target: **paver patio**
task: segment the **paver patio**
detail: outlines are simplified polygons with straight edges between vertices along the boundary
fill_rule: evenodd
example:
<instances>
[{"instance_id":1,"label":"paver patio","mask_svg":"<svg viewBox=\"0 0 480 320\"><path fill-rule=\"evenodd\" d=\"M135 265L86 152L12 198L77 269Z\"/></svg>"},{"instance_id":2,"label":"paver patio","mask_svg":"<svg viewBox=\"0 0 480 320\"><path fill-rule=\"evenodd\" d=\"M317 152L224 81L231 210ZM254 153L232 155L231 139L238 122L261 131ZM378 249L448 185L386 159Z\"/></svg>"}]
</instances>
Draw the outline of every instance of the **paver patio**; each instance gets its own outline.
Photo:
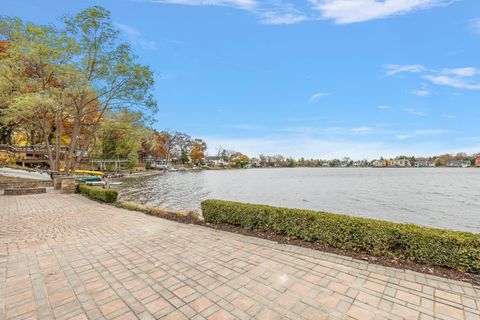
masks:
<instances>
[{"instance_id":1,"label":"paver patio","mask_svg":"<svg viewBox=\"0 0 480 320\"><path fill-rule=\"evenodd\" d=\"M345 257L214 230L204 227L177 223L98 203L77 195L68 195L50 192L42 195L24 196L0 196L0 319L236 319L480 319L480 288L469 284L408 271L379 266Z\"/></svg>"}]
</instances>

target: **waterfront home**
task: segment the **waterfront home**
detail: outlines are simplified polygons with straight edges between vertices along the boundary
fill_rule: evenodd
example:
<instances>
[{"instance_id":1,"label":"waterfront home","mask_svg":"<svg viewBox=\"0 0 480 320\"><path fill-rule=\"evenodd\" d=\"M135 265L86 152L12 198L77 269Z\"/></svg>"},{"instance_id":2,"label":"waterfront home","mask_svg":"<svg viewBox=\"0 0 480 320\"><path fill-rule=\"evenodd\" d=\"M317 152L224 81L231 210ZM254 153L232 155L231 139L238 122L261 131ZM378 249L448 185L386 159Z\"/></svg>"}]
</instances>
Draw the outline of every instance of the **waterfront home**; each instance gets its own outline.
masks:
<instances>
[{"instance_id":1,"label":"waterfront home","mask_svg":"<svg viewBox=\"0 0 480 320\"><path fill-rule=\"evenodd\" d=\"M372 166L375 167L386 167L387 165L386 161L384 160L375 160L372 162Z\"/></svg>"},{"instance_id":2,"label":"waterfront home","mask_svg":"<svg viewBox=\"0 0 480 320\"><path fill-rule=\"evenodd\" d=\"M396 160L392 160L392 162L391 166L394 167L410 167L411 165L409 160L405 159L394 159Z\"/></svg>"},{"instance_id":3,"label":"waterfront home","mask_svg":"<svg viewBox=\"0 0 480 320\"><path fill-rule=\"evenodd\" d=\"M448 160L446 164L447 167L464 167L462 168L470 167L471 165L471 161L469 160Z\"/></svg>"},{"instance_id":4,"label":"waterfront home","mask_svg":"<svg viewBox=\"0 0 480 320\"><path fill-rule=\"evenodd\" d=\"M143 157L142 162L149 166L153 168L160 169L167 169L168 167L168 161L162 157L154 157L150 155L148 155Z\"/></svg>"},{"instance_id":5,"label":"waterfront home","mask_svg":"<svg viewBox=\"0 0 480 320\"><path fill-rule=\"evenodd\" d=\"M434 161L431 161L427 159L417 159L415 162L414 166L418 168L419 167L434 167L435 165Z\"/></svg>"},{"instance_id":6,"label":"waterfront home","mask_svg":"<svg viewBox=\"0 0 480 320\"><path fill-rule=\"evenodd\" d=\"M340 167L347 167L352 165L352 160L349 158L346 157L344 158L340 161Z\"/></svg>"},{"instance_id":7,"label":"waterfront home","mask_svg":"<svg viewBox=\"0 0 480 320\"><path fill-rule=\"evenodd\" d=\"M353 162L353 167L367 167L369 166L369 162L366 160L358 160Z\"/></svg>"},{"instance_id":8,"label":"waterfront home","mask_svg":"<svg viewBox=\"0 0 480 320\"><path fill-rule=\"evenodd\" d=\"M260 167L261 165L260 159L256 158L252 158L251 157L250 162L251 167Z\"/></svg>"},{"instance_id":9,"label":"waterfront home","mask_svg":"<svg viewBox=\"0 0 480 320\"><path fill-rule=\"evenodd\" d=\"M218 156L206 156L204 160L204 161L207 166L220 167L225 167L229 166L229 162L225 161L222 157Z\"/></svg>"}]
</instances>

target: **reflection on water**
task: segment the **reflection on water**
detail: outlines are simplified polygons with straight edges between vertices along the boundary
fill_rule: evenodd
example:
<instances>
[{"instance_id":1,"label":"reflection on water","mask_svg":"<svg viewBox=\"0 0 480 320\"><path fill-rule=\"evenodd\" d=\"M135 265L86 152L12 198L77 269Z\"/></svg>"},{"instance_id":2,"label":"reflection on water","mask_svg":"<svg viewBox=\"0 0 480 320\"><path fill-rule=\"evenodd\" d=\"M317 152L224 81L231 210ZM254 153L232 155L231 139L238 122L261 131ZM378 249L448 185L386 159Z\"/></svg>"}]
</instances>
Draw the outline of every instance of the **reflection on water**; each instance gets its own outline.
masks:
<instances>
[{"instance_id":1,"label":"reflection on water","mask_svg":"<svg viewBox=\"0 0 480 320\"><path fill-rule=\"evenodd\" d=\"M132 180L124 180L124 184L120 187L121 200L130 200L154 206L176 210L198 209L203 199L220 199L341 213L400 222L405 222L480 233L480 169L453 169L441 168L429 169L313 168L264 169L184 172L168 172L161 175Z\"/></svg>"}]
</instances>

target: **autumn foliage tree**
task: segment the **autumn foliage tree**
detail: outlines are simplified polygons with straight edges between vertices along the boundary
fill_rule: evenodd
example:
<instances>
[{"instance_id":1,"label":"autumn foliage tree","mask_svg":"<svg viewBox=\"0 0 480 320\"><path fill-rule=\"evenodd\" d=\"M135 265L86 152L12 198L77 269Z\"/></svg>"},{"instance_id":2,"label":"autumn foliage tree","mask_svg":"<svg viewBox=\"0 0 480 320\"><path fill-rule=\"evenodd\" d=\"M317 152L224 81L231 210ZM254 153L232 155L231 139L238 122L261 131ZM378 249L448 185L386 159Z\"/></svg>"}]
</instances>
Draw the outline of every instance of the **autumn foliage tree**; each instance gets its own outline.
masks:
<instances>
[{"instance_id":1,"label":"autumn foliage tree","mask_svg":"<svg viewBox=\"0 0 480 320\"><path fill-rule=\"evenodd\" d=\"M207 145L203 140L199 139L195 139L193 142L193 146L191 151L190 154L190 158L193 163L198 165L202 162L205 157L205 153L207 148Z\"/></svg>"},{"instance_id":2,"label":"autumn foliage tree","mask_svg":"<svg viewBox=\"0 0 480 320\"><path fill-rule=\"evenodd\" d=\"M2 106L2 121L11 121L17 119L27 122L40 132L47 149L50 165L53 170L59 169L60 145L62 141L67 141L67 151L64 165L66 174L72 173L88 150L106 115L124 110L143 112L156 111L156 104L150 92L153 85L153 73L149 68L138 63L129 45L119 41L118 32L113 27L109 12L104 8L97 6L86 9L75 16L68 16L63 19L64 29L59 29L52 26L43 26L24 22L19 19L4 17L0 18L0 36L9 44L0 57L0 106ZM40 105L42 111L38 114L34 113ZM68 130L63 126L66 122Z\"/></svg>"}]
</instances>

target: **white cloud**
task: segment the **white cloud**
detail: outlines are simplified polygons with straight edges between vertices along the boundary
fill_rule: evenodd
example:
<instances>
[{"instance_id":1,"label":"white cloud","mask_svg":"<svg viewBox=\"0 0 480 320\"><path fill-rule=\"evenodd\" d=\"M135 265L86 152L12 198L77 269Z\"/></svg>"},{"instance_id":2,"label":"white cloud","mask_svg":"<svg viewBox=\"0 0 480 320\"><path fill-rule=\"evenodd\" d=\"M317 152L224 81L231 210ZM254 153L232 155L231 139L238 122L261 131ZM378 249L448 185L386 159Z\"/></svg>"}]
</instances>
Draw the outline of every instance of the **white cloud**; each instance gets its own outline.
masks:
<instances>
[{"instance_id":1,"label":"white cloud","mask_svg":"<svg viewBox=\"0 0 480 320\"><path fill-rule=\"evenodd\" d=\"M200 6L222 6L235 8L248 11L258 16L260 22L264 24L281 25L285 25L296 24L308 20L308 16L289 4L285 4L281 1L268 1L246 0L146 0L151 2L160 3L185 5Z\"/></svg>"},{"instance_id":2,"label":"white cloud","mask_svg":"<svg viewBox=\"0 0 480 320\"><path fill-rule=\"evenodd\" d=\"M464 77L459 77L444 75L427 75L423 78L437 85L449 86L454 88L461 89L480 90L480 83L465 79Z\"/></svg>"},{"instance_id":3,"label":"white cloud","mask_svg":"<svg viewBox=\"0 0 480 320\"><path fill-rule=\"evenodd\" d=\"M417 116L426 116L426 113L424 109L410 108L405 108L404 111L412 115Z\"/></svg>"},{"instance_id":4,"label":"white cloud","mask_svg":"<svg viewBox=\"0 0 480 320\"><path fill-rule=\"evenodd\" d=\"M442 114L442 117L449 119L455 119L456 117L456 116L449 114Z\"/></svg>"},{"instance_id":5,"label":"white cloud","mask_svg":"<svg viewBox=\"0 0 480 320\"><path fill-rule=\"evenodd\" d=\"M223 125L222 128L232 129L243 130L259 130L264 128L264 127L259 125L245 124L234 124L230 125Z\"/></svg>"},{"instance_id":6,"label":"white cloud","mask_svg":"<svg viewBox=\"0 0 480 320\"><path fill-rule=\"evenodd\" d=\"M136 29L131 26L125 24L117 23L119 22L114 22L114 26L123 34L125 35L132 44L137 45L145 49L151 50L155 50L156 46L155 42L145 39L143 35Z\"/></svg>"},{"instance_id":7,"label":"white cloud","mask_svg":"<svg viewBox=\"0 0 480 320\"><path fill-rule=\"evenodd\" d=\"M374 128L370 127L358 127L356 128L352 128L351 130L354 134L363 135L370 134L374 132Z\"/></svg>"},{"instance_id":8,"label":"white cloud","mask_svg":"<svg viewBox=\"0 0 480 320\"><path fill-rule=\"evenodd\" d=\"M316 102L321 98L327 95L327 94L323 92L319 92L314 94L309 98L309 102L311 103Z\"/></svg>"},{"instance_id":9,"label":"white cloud","mask_svg":"<svg viewBox=\"0 0 480 320\"><path fill-rule=\"evenodd\" d=\"M442 70L442 73L447 74L449 74L461 77L470 77L474 76L480 72L475 68L473 67L466 67L462 68L446 69Z\"/></svg>"},{"instance_id":10,"label":"white cloud","mask_svg":"<svg viewBox=\"0 0 480 320\"><path fill-rule=\"evenodd\" d=\"M257 6L257 0L152 0L150 1L159 3L178 4L184 5L205 6L228 6L246 10L254 10Z\"/></svg>"},{"instance_id":11,"label":"white cloud","mask_svg":"<svg viewBox=\"0 0 480 320\"><path fill-rule=\"evenodd\" d=\"M400 140L403 140L408 139L413 137L413 135L405 134L398 134L394 136L396 137L396 138Z\"/></svg>"},{"instance_id":12,"label":"white cloud","mask_svg":"<svg viewBox=\"0 0 480 320\"><path fill-rule=\"evenodd\" d=\"M480 34L480 19L475 19L471 21L471 27L474 32Z\"/></svg>"},{"instance_id":13,"label":"white cloud","mask_svg":"<svg viewBox=\"0 0 480 320\"><path fill-rule=\"evenodd\" d=\"M416 135L436 135L445 134L449 132L448 130L440 129L423 129L421 130L415 130L414 133Z\"/></svg>"},{"instance_id":14,"label":"white cloud","mask_svg":"<svg viewBox=\"0 0 480 320\"><path fill-rule=\"evenodd\" d=\"M480 90L480 81L475 78L480 74L480 70L474 67L452 68L446 68L439 70L428 69L420 64L404 65L390 64L383 67L386 69L385 74L387 76L392 76L397 74L406 72L413 73L422 73L424 79L436 85L447 86L459 89ZM413 91L412 93L418 96L426 96L430 95L430 91L425 84L422 84L422 89Z\"/></svg>"},{"instance_id":15,"label":"white cloud","mask_svg":"<svg viewBox=\"0 0 480 320\"><path fill-rule=\"evenodd\" d=\"M419 73L427 71L427 70L423 65L419 64L403 65L390 64L385 66L386 72L385 70L385 75L388 76L392 76L397 74L406 72L411 73Z\"/></svg>"},{"instance_id":16,"label":"white cloud","mask_svg":"<svg viewBox=\"0 0 480 320\"><path fill-rule=\"evenodd\" d=\"M305 15L298 13L281 13L273 11L268 11L261 14L261 22L265 24L284 25L294 24L302 22L308 19Z\"/></svg>"},{"instance_id":17,"label":"white cloud","mask_svg":"<svg viewBox=\"0 0 480 320\"><path fill-rule=\"evenodd\" d=\"M375 19L386 18L390 16L403 14L440 5L448 5L456 0L309 0L314 9L318 10L324 19L330 19L339 24L344 24L367 21Z\"/></svg>"},{"instance_id":18,"label":"white cloud","mask_svg":"<svg viewBox=\"0 0 480 320\"><path fill-rule=\"evenodd\" d=\"M379 105L381 106L376 107L383 110L387 110L392 108L389 106L383 105Z\"/></svg>"},{"instance_id":19,"label":"white cloud","mask_svg":"<svg viewBox=\"0 0 480 320\"><path fill-rule=\"evenodd\" d=\"M419 96L423 97L428 96L432 93L428 90L424 88L422 89L412 91L413 94Z\"/></svg>"},{"instance_id":20,"label":"white cloud","mask_svg":"<svg viewBox=\"0 0 480 320\"><path fill-rule=\"evenodd\" d=\"M399 140L404 140L414 138L418 136L426 136L439 135L449 133L449 131L448 130L438 129L424 129L420 130L414 130L413 132L409 133L396 134L395 137Z\"/></svg>"}]
</instances>

